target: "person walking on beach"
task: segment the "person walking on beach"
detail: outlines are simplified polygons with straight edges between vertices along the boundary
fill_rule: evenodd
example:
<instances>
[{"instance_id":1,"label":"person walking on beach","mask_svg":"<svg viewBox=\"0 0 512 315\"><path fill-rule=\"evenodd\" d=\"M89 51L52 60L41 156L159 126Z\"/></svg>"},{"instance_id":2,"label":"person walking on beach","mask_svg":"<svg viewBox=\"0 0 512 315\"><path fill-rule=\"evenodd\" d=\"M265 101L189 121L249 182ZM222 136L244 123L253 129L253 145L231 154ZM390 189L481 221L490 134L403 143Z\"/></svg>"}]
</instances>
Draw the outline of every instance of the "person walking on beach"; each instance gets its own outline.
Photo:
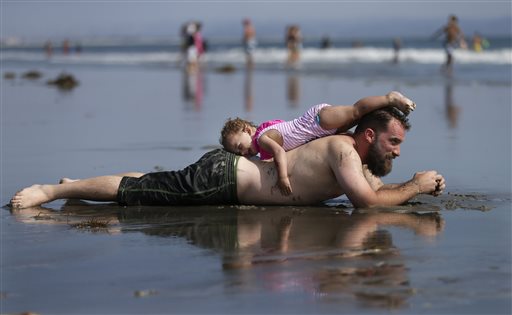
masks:
<instances>
[{"instance_id":1,"label":"person walking on beach","mask_svg":"<svg viewBox=\"0 0 512 315\"><path fill-rule=\"evenodd\" d=\"M202 23L200 22L196 22L195 25L196 25L196 29L193 35L193 40L197 55L197 63L199 64L201 61L205 52L205 45L204 40L202 34Z\"/></svg>"},{"instance_id":2,"label":"person walking on beach","mask_svg":"<svg viewBox=\"0 0 512 315\"><path fill-rule=\"evenodd\" d=\"M210 205L219 204L272 205L313 205L346 194L356 209L377 206L390 206L402 204L419 194L431 194L436 196L442 193L446 187L444 177L433 170L415 173L411 180L397 184L384 184L380 178L391 171L394 158L400 156L400 146L410 125L405 115L392 106L374 111L362 117L354 133L320 138L287 152L288 174L294 190L293 194L286 196L274 193L276 178L275 163L248 159L221 149L216 149L207 153L198 161L179 171L156 172L147 174L133 173L96 177L80 180L63 179L59 185L33 185L17 192L10 200L10 206L15 209L35 207L59 199L81 199L97 201L116 201L122 205Z\"/></svg>"},{"instance_id":3,"label":"person walking on beach","mask_svg":"<svg viewBox=\"0 0 512 315\"><path fill-rule=\"evenodd\" d=\"M53 52L53 46L51 41L49 40L47 40L44 44L44 48L47 58L50 58L52 56Z\"/></svg>"},{"instance_id":4,"label":"person walking on beach","mask_svg":"<svg viewBox=\"0 0 512 315\"><path fill-rule=\"evenodd\" d=\"M396 37L395 37L392 42L394 54L393 61L394 64L398 64L399 60L399 56L401 47L401 42L400 38Z\"/></svg>"},{"instance_id":5,"label":"person walking on beach","mask_svg":"<svg viewBox=\"0 0 512 315\"><path fill-rule=\"evenodd\" d=\"M248 67L252 67L253 63L253 54L256 47L257 46L256 33L255 29L250 19L247 18L243 20L243 45L246 57L246 63Z\"/></svg>"},{"instance_id":6,"label":"person walking on beach","mask_svg":"<svg viewBox=\"0 0 512 315\"><path fill-rule=\"evenodd\" d=\"M197 31L200 30L200 23L194 22L190 22L185 24L182 30L184 38L183 45L183 50L185 54L186 66L186 70L189 72L193 72L197 70L200 55L203 51L203 41L201 33Z\"/></svg>"},{"instance_id":7,"label":"person walking on beach","mask_svg":"<svg viewBox=\"0 0 512 315\"><path fill-rule=\"evenodd\" d=\"M288 27L286 34L286 46L288 51L288 55L287 64L289 66L296 67L300 59L300 52L302 48L302 35L299 26L295 25L292 25Z\"/></svg>"},{"instance_id":8,"label":"person walking on beach","mask_svg":"<svg viewBox=\"0 0 512 315\"><path fill-rule=\"evenodd\" d=\"M328 104L321 104L313 106L302 116L291 121L275 120L267 121L256 127L252 122L238 118L228 119L222 129L220 142L227 151L247 157L256 156L259 152L261 161L273 158L277 169L277 186L283 195L291 195L292 189L287 169L286 152L317 138L347 131L351 128L366 114L377 109L393 105L406 114L415 109L416 104L398 92L393 91L383 96L371 96L360 99L352 106L332 106Z\"/></svg>"},{"instance_id":9,"label":"person walking on beach","mask_svg":"<svg viewBox=\"0 0 512 315\"><path fill-rule=\"evenodd\" d=\"M462 31L458 24L458 18L454 15L450 15L447 24L436 31L433 35L434 38L438 38L439 36L444 35L444 40L443 44L445 51L446 55L446 59L445 68L450 72L453 64L453 53L456 48L459 47L466 49L467 45Z\"/></svg>"}]
</instances>

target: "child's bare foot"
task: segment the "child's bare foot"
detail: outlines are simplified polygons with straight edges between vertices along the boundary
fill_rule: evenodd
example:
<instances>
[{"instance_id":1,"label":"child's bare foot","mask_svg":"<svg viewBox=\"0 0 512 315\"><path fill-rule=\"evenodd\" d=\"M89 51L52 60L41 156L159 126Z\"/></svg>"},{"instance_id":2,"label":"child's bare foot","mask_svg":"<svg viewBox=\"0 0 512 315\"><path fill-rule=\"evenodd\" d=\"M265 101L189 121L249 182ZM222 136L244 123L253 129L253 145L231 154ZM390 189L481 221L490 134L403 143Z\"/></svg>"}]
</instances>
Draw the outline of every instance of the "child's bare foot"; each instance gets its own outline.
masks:
<instances>
[{"instance_id":1,"label":"child's bare foot","mask_svg":"<svg viewBox=\"0 0 512 315\"><path fill-rule=\"evenodd\" d=\"M69 183L78 181L79 179L62 178L61 178L59 182L59 184Z\"/></svg>"},{"instance_id":2,"label":"child's bare foot","mask_svg":"<svg viewBox=\"0 0 512 315\"><path fill-rule=\"evenodd\" d=\"M400 110L406 115L407 115L416 108L416 104L411 100L400 93L396 91L392 91L386 95L388 99L389 104L396 107Z\"/></svg>"},{"instance_id":3,"label":"child's bare foot","mask_svg":"<svg viewBox=\"0 0 512 315\"><path fill-rule=\"evenodd\" d=\"M10 202L12 207L16 209L19 209L31 207L38 206L44 203L51 201L51 193L50 186L46 185L34 185L21 190L17 192L12 198Z\"/></svg>"}]
</instances>

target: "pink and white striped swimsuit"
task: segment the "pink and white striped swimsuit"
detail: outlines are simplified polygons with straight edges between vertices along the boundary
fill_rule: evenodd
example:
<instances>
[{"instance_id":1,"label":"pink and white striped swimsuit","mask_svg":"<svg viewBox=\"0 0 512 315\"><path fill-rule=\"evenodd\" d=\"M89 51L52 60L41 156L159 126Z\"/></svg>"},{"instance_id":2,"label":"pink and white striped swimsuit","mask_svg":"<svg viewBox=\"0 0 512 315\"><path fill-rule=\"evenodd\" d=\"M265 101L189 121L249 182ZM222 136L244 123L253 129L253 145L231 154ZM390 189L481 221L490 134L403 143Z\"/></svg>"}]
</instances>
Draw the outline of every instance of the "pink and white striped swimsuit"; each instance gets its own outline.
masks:
<instances>
[{"instance_id":1,"label":"pink and white striped swimsuit","mask_svg":"<svg viewBox=\"0 0 512 315\"><path fill-rule=\"evenodd\" d=\"M260 154L260 159L263 160L269 159L273 157L271 154L260 148L258 141L262 134L271 129L278 130L283 138L283 150L288 151L308 142L321 137L331 135L336 133L337 129L323 129L319 124L317 116L322 108L331 105L323 103L323 104L315 105L308 110L300 117L290 121L285 121L275 120L263 123L257 129L255 133L254 142L255 146Z\"/></svg>"}]
</instances>

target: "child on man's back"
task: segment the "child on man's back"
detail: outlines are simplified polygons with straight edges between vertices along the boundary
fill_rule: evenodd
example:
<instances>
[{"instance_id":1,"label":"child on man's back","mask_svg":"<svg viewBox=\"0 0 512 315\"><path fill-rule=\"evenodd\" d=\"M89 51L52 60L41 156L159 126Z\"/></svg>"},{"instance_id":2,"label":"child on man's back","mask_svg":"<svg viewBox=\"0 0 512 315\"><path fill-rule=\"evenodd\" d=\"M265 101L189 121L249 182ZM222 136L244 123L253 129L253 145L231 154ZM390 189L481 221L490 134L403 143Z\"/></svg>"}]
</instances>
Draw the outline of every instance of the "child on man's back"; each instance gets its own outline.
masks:
<instances>
[{"instance_id":1,"label":"child on man's back","mask_svg":"<svg viewBox=\"0 0 512 315\"><path fill-rule=\"evenodd\" d=\"M278 178L277 185L283 195L289 195L292 191L287 171L287 163L285 152L317 138L347 131L358 123L360 118L366 114L377 109L389 106L394 106L407 115L416 108L415 103L395 90L383 96L370 96L362 98L352 106L321 104L313 106L302 116L291 121L275 120L268 121L256 127L252 122L238 118L227 120L221 132L220 142L227 151L244 156L252 156L260 154L260 159L265 160L273 157L278 171Z\"/></svg>"}]
</instances>

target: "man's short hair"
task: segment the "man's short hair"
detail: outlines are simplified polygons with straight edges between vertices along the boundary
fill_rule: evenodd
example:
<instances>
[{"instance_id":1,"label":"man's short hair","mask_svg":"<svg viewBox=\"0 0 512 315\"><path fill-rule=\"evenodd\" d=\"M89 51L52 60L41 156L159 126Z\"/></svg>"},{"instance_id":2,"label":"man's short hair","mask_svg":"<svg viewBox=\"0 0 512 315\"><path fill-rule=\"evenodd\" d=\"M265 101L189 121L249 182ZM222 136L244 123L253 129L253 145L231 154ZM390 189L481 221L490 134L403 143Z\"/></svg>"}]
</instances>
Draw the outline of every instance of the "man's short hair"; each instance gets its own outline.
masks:
<instances>
[{"instance_id":1,"label":"man's short hair","mask_svg":"<svg viewBox=\"0 0 512 315\"><path fill-rule=\"evenodd\" d=\"M363 116L360 120L354 132L356 134L363 132L365 129L370 128L377 132L381 132L387 130L388 124L393 118L399 121L405 130L409 130L411 126L406 115L401 112L401 111L394 107L387 107L385 108L379 109L371 112Z\"/></svg>"}]
</instances>

